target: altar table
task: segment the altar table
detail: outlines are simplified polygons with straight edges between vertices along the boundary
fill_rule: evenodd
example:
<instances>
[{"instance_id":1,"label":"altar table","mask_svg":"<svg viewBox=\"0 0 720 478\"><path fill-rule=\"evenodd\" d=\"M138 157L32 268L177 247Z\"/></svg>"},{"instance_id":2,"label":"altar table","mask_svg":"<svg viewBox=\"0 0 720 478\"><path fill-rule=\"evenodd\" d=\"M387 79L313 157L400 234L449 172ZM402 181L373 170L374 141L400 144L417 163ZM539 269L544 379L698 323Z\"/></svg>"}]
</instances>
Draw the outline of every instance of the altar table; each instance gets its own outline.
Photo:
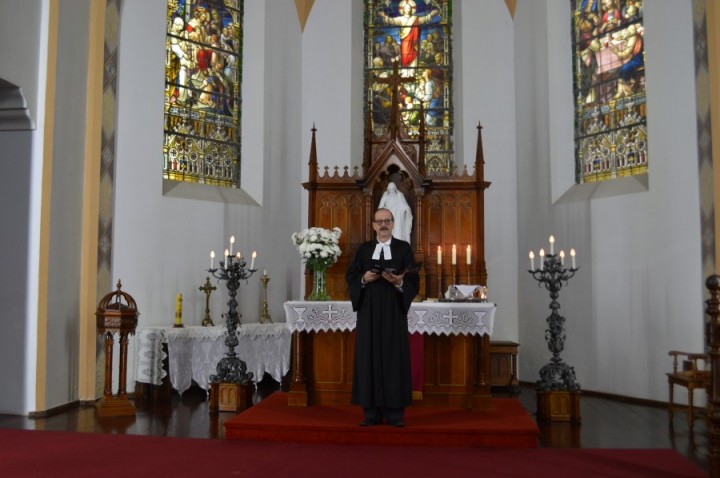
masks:
<instances>
[{"instance_id":1,"label":"altar table","mask_svg":"<svg viewBox=\"0 0 720 478\"><path fill-rule=\"evenodd\" d=\"M227 351L225 340L227 330L224 325L207 327L197 326L187 326L180 328L169 326L153 326L137 328L137 341L136 381L160 386L163 378L169 373L163 369L162 361L166 356L163 350L163 344L167 344L170 384L181 394L191 387L193 380L206 391L210 388L209 377L216 373L216 366ZM279 382L289 370L290 352L290 333L285 323L260 324L251 323L241 325L237 330L239 344L235 349L237 356L247 364L247 371L254 374L253 381L260 381L266 372Z\"/></svg>"},{"instance_id":2,"label":"altar table","mask_svg":"<svg viewBox=\"0 0 720 478\"><path fill-rule=\"evenodd\" d=\"M492 408L490 390L490 349L489 340L493 330L496 304L483 302L413 302L408 313L408 332L424 334L424 370L423 399L416 405L484 409ZM357 317L349 301L290 301L285 303L286 325L293 334L292 378L288 400L290 405L305 406L312 404L341 404L350 402L354 349L353 332Z\"/></svg>"}]
</instances>

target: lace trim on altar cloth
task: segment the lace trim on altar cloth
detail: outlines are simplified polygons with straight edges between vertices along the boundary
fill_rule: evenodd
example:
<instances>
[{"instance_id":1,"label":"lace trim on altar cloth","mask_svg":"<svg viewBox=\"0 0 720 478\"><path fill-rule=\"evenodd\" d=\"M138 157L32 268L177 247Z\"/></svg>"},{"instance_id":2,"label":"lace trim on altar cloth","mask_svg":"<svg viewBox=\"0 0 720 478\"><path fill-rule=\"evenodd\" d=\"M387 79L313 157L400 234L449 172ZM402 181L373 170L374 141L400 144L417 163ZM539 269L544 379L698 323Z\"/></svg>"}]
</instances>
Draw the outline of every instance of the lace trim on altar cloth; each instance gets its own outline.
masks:
<instances>
[{"instance_id":1,"label":"lace trim on altar cloth","mask_svg":"<svg viewBox=\"0 0 720 478\"><path fill-rule=\"evenodd\" d=\"M167 374L162 365L163 359L168 358L169 377L172 387L182 393L188 389L194 382L203 389L209 390L209 377L216 373L217 364L227 351L225 340L227 332L225 326L204 327L191 326L182 328L164 327L137 328L137 356L136 381L160 385ZM248 372L253 373L253 381L260 381L266 372L279 382L289 370L291 334L284 323L272 324L243 324L237 329L238 345L235 350L239 358L246 363ZM162 352L163 343L167 343L168 355Z\"/></svg>"},{"instance_id":2,"label":"lace trim on altar cloth","mask_svg":"<svg viewBox=\"0 0 720 478\"><path fill-rule=\"evenodd\" d=\"M496 305L491 303L455 303L420 302L412 304L408 316L408 332L441 335L492 335ZM356 322L356 313L352 311L352 306L350 302L335 301L327 302L299 301L288 301L285 305L287 327L292 331L318 332L354 330Z\"/></svg>"},{"instance_id":3,"label":"lace trim on altar cloth","mask_svg":"<svg viewBox=\"0 0 720 478\"><path fill-rule=\"evenodd\" d=\"M167 372L163 368L162 364L167 355L162 349L162 345L165 340L164 330L160 329L138 329L136 335L137 343L144 343L148 345L144 347L138 347L136 371L136 380L140 382L156 385L161 385L163 378L167 377Z\"/></svg>"}]
</instances>

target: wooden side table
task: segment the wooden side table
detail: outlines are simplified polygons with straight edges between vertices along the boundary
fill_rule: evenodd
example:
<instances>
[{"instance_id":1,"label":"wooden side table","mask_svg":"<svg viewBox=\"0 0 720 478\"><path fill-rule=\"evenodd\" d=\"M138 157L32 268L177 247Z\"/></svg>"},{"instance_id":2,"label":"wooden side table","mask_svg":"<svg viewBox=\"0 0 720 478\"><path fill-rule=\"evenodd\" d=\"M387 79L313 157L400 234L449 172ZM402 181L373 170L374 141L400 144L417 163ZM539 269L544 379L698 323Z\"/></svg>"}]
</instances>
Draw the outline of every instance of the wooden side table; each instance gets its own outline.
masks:
<instances>
[{"instance_id":1,"label":"wooden side table","mask_svg":"<svg viewBox=\"0 0 720 478\"><path fill-rule=\"evenodd\" d=\"M519 344L511 341L490 341L491 386L506 389L515 394L519 393L519 388L517 368L517 357Z\"/></svg>"}]
</instances>

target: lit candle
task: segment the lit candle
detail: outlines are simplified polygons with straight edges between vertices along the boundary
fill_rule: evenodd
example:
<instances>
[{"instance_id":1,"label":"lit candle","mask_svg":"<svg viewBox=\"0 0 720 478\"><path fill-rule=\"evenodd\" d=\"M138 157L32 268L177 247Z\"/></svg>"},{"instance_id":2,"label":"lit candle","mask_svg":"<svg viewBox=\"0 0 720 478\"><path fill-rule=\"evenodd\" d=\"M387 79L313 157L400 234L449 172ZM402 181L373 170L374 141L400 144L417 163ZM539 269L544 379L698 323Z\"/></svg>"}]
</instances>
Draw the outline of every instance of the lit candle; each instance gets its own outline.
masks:
<instances>
[{"instance_id":1,"label":"lit candle","mask_svg":"<svg viewBox=\"0 0 720 478\"><path fill-rule=\"evenodd\" d=\"M215 253L216 252L212 251L210 253L210 269L213 269L214 267L214 263Z\"/></svg>"},{"instance_id":2,"label":"lit candle","mask_svg":"<svg viewBox=\"0 0 720 478\"><path fill-rule=\"evenodd\" d=\"M561 250L559 254L562 267L563 265L564 267L564 263L565 255L564 250Z\"/></svg>"},{"instance_id":3,"label":"lit candle","mask_svg":"<svg viewBox=\"0 0 720 478\"><path fill-rule=\"evenodd\" d=\"M535 270L534 261L535 256L533 251L530 251L529 253L529 257L531 266L531 270Z\"/></svg>"},{"instance_id":4,"label":"lit candle","mask_svg":"<svg viewBox=\"0 0 720 478\"><path fill-rule=\"evenodd\" d=\"M437 249L437 263L438 265L442 265L442 251L441 246L438 246Z\"/></svg>"},{"instance_id":5,"label":"lit candle","mask_svg":"<svg viewBox=\"0 0 720 478\"><path fill-rule=\"evenodd\" d=\"M550 248L550 255L554 254L554 245L555 239L553 235L552 234L549 238Z\"/></svg>"},{"instance_id":6,"label":"lit candle","mask_svg":"<svg viewBox=\"0 0 720 478\"><path fill-rule=\"evenodd\" d=\"M467 246L466 259L466 264L469 265L471 264L471 245L469 245Z\"/></svg>"},{"instance_id":7,"label":"lit candle","mask_svg":"<svg viewBox=\"0 0 720 478\"><path fill-rule=\"evenodd\" d=\"M176 297L176 303L175 324L177 325L181 325L182 323L182 303L183 299L181 293L178 293Z\"/></svg>"},{"instance_id":8,"label":"lit candle","mask_svg":"<svg viewBox=\"0 0 720 478\"><path fill-rule=\"evenodd\" d=\"M453 244L452 249L452 259L451 263L452 265L456 265L457 261L457 255L456 246L457 245Z\"/></svg>"},{"instance_id":9,"label":"lit candle","mask_svg":"<svg viewBox=\"0 0 720 478\"><path fill-rule=\"evenodd\" d=\"M254 264L256 256L256 251L253 251L252 256L251 264L250 269L253 270L254 270Z\"/></svg>"},{"instance_id":10,"label":"lit candle","mask_svg":"<svg viewBox=\"0 0 720 478\"><path fill-rule=\"evenodd\" d=\"M233 247L235 240L235 239L234 235L230 237L230 244L229 251L229 255L232 255L233 251Z\"/></svg>"},{"instance_id":11,"label":"lit candle","mask_svg":"<svg viewBox=\"0 0 720 478\"><path fill-rule=\"evenodd\" d=\"M544 261L545 253L544 249L541 248L539 252L540 266L540 270L544 270Z\"/></svg>"},{"instance_id":12,"label":"lit candle","mask_svg":"<svg viewBox=\"0 0 720 478\"><path fill-rule=\"evenodd\" d=\"M576 253L574 249L575 248L571 248L570 254L571 256L572 268L575 269L576 267L575 256L576 258Z\"/></svg>"}]
</instances>

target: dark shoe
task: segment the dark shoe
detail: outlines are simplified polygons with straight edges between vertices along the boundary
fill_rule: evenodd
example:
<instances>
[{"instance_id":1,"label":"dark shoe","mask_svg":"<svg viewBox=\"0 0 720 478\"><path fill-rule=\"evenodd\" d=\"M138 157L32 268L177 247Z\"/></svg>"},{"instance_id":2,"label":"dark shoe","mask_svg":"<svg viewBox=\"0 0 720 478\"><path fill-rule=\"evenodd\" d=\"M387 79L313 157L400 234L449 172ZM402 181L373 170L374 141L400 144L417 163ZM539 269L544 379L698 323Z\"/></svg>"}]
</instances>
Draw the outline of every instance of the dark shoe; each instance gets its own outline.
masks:
<instances>
[{"instance_id":1,"label":"dark shoe","mask_svg":"<svg viewBox=\"0 0 720 478\"><path fill-rule=\"evenodd\" d=\"M365 419L360 422L360 426L363 427L380 425L380 422L376 420L374 420Z\"/></svg>"},{"instance_id":2,"label":"dark shoe","mask_svg":"<svg viewBox=\"0 0 720 478\"><path fill-rule=\"evenodd\" d=\"M404 421L400 420L396 421L390 422L387 424L393 427L402 428L405 426Z\"/></svg>"}]
</instances>

